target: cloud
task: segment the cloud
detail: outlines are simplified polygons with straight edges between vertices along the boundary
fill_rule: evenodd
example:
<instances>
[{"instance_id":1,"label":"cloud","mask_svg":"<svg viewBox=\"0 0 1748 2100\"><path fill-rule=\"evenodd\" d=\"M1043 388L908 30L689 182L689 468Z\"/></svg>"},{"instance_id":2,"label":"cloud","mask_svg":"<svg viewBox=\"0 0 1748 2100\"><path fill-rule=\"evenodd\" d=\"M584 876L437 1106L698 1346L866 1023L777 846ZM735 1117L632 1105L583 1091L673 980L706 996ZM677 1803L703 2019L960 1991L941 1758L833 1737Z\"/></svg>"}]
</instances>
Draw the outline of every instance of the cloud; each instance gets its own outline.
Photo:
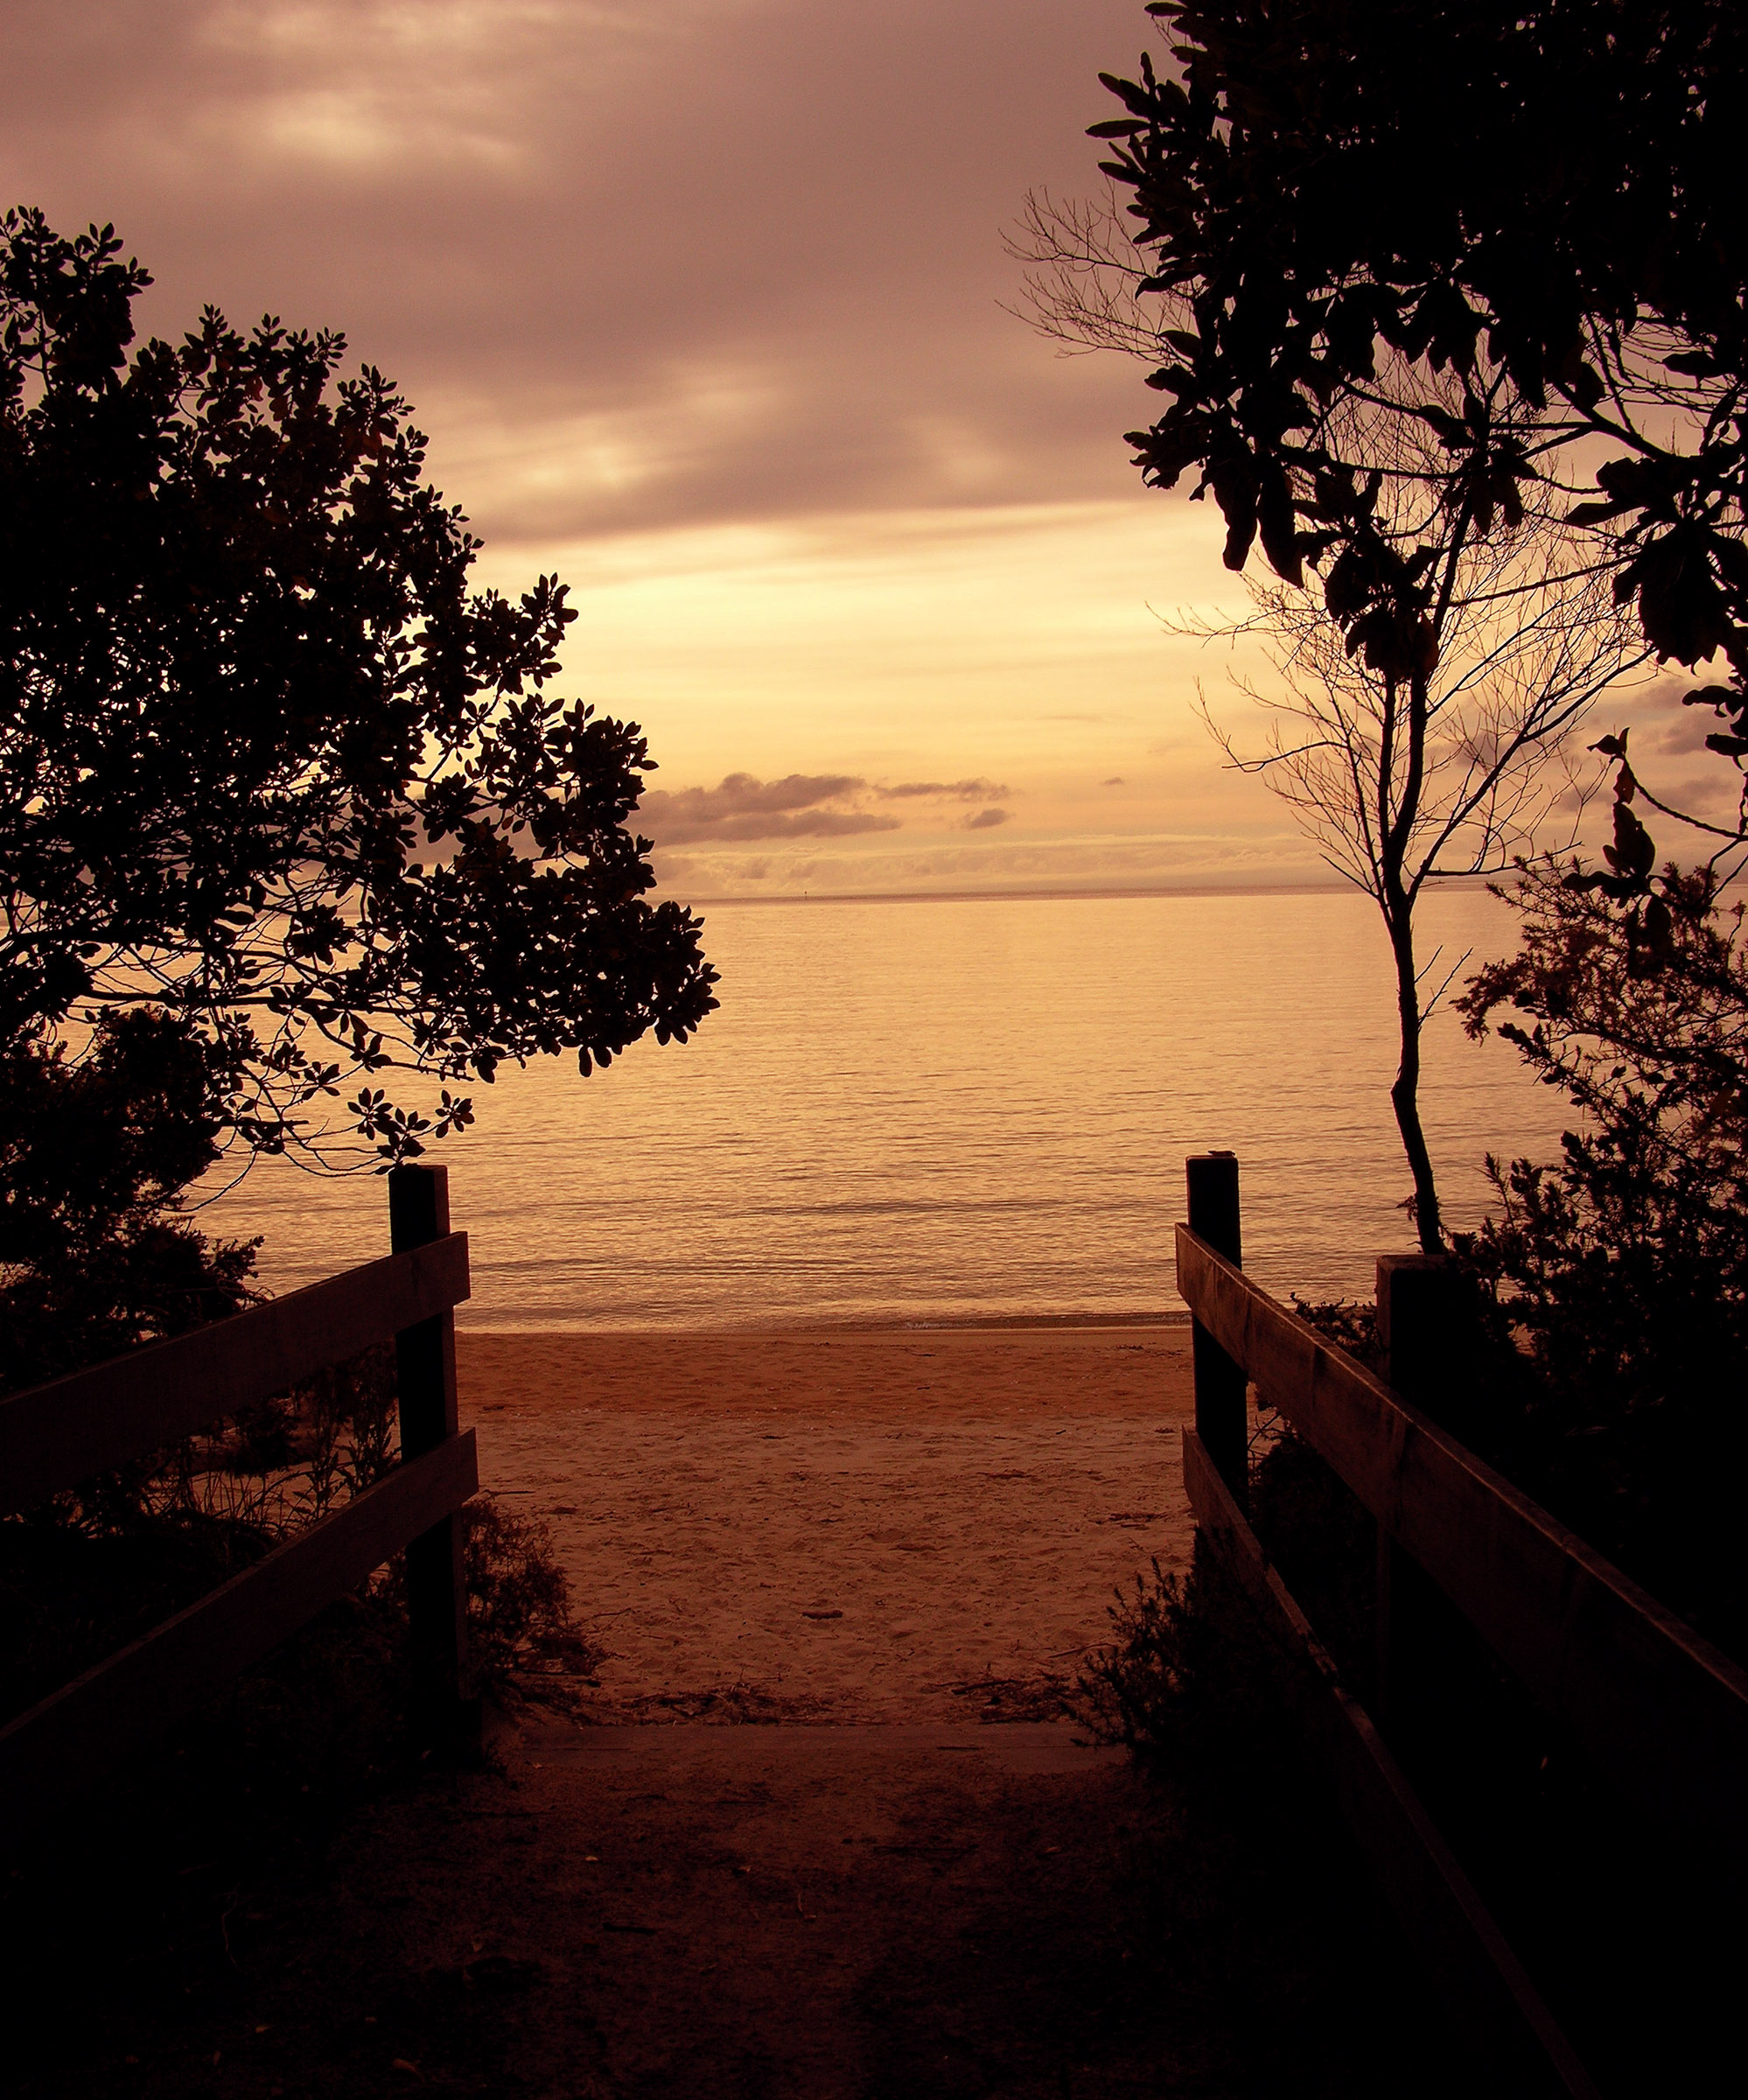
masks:
<instances>
[{"instance_id":1,"label":"cloud","mask_svg":"<svg viewBox=\"0 0 1748 2100\"><path fill-rule=\"evenodd\" d=\"M815 810L793 814L728 816L689 825L683 822L661 827L654 843L662 845L693 844L706 840L738 842L820 836L841 836L900 829L898 820L867 812Z\"/></svg>"},{"instance_id":2,"label":"cloud","mask_svg":"<svg viewBox=\"0 0 1748 2100\"><path fill-rule=\"evenodd\" d=\"M635 823L661 847L710 841L742 841L821 836L833 837L899 829L899 819L864 808L833 807L853 799L866 788L866 782L857 776L790 774L768 783L744 772L730 774L716 788L646 792Z\"/></svg>"},{"instance_id":3,"label":"cloud","mask_svg":"<svg viewBox=\"0 0 1748 2100\"><path fill-rule=\"evenodd\" d=\"M703 843L841 836L899 830L902 818L868 806L868 799L949 803L1009 794L1009 789L980 776L953 782L907 782L887 787L855 775L791 774L769 781L741 770L726 776L717 787L646 791L635 822L661 849ZM1009 812L995 806L961 819L964 829L988 830L1008 821Z\"/></svg>"},{"instance_id":4,"label":"cloud","mask_svg":"<svg viewBox=\"0 0 1748 2100\"><path fill-rule=\"evenodd\" d=\"M1101 787L1109 788L1119 787L1126 784L1123 776L1110 776L1101 782Z\"/></svg>"},{"instance_id":5,"label":"cloud","mask_svg":"<svg viewBox=\"0 0 1748 2100\"><path fill-rule=\"evenodd\" d=\"M1001 243L1031 186L1075 195L1099 185L1086 125L1114 112L1098 70L1128 74L1154 31L1133 0L893 0L875 10L842 0L17 0L0 10L0 202L38 202L59 228L110 220L156 279L138 310L143 332L178 337L209 299L245 326L263 313L346 332L348 368L373 362L400 383L431 438L430 476L486 542L480 579L518 592L537 568L563 573L581 611L565 668L602 707L642 721L666 768L636 821L662 844L662 884L689 855L717 885L778 881L811 851L871 867L833 881L885 887L961 878L930 856L1004 857L1005 880L1059 881L1067 864L1027 859L1037 830L1229 821L1272 834L1267 791L1220 775L1183 701L1193 682L1186 643L1162 639L1148 604L1243 606L1219 557L1219 516L1141 488L1120 434L1157 412L1136 365L1063 356L1011 315L1023 276ZM1118 804L1083 786L1165 734L1168 760Z\"/></svg>"},{"instance_id":6,"label":"cloud","mask_svg":"<svg viewBox=\"0 0 1748 2100\"><path fill-rule=\"evenodd\" d=\"M970 778L950 783L933 782L913 782L877 787L873 792L884 799L931 798L965 801L989 801L1006 798L1011 792L1008 788L983 778Z\"/></svg>"},{"instance_id":7,"label":"cloud","mask_svg":"<svg viewBox=\"0 0 1748 2100\"><path fill-rule=\"evenodd\" d=\"M1097 70L1129 70L1147 31L1130 0L894 0L873 10L840 0L675 0L661 9L528 0L19 0L0 14L0 187L69 228L110 220L156 276L148 325L176 334L212 299L244 321L270 310L293 326L332 326L406 387L434 438L438 479L492 541L1111 495L1134 482L1119 436L1144 402L1138 370L1115 360L1063 360L1010 314L1023 274L1000 243L1031 185L1084 191L1098 183L1085 125L1110 112Z\"/></svg>"},{"instance_id":8,"label":"cloud","mask_svg":"<svg viewBox=\"0 0 1748 2100\"><path fill-rule=\"evenodd\" d=\"M1628 732L1631 754L1646 788L1664 802L1707 821L1728 820L1740 791L1740 776L1728 765L1709 758L1705 738L1725 726L1710 705L1684 706L1685 695L1710 682L1705 666L1689 675L1661 674L1637 688L1618 689L1598 703L1581 732L1580 743L1590 746L1604 730ZM1598 836L1606 831L1610 799L1598 796L1587 830ZM1651 819L1660 848L1686 852L1675 844L1680 834L1669 829L1667 839ZM1591 760L1598 774L1612 777L1612 768L1603 760ZM1722 679L1724 666L1710 666L1710 678Z\"/></svg>"},{"instance_id":9,"label":"cloud","mask_svg":"<svg viewBox=\"0 0 1748 2100\"><path fill-rule=\"evenodd\" d=\"M755 813L772 814L803 809L862 790L867 783L859 777L843 774L808 775L794 773L767 783L744 771L727 775L715 789L697 788L674 792L654 791L645 796L642 807L647 815L660 808L676 820L703 822L719 818Z\"/></svg>"}]
</instances>

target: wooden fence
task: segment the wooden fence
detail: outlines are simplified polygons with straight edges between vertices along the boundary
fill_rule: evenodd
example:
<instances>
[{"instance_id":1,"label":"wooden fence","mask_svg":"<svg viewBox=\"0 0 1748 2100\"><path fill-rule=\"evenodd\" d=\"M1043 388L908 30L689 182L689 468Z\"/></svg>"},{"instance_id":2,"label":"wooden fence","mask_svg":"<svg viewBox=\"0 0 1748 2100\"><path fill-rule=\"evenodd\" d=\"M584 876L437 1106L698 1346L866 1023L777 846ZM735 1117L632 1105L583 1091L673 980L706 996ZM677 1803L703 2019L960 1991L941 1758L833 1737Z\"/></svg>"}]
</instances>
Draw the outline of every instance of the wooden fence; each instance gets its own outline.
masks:
<instances>
[{"instance_id":1,"label":"wooden fence","mask_svg":"<svg viewBox=\"0 0 1748 2100\"><path fill-rule=\"evenodd\" d=\"M1192 1313L1197 1424L1185 1438L1185 1480L1199 1526L1254 1602L1282 1660L1282 1689L1391 1906L1451 2008L1499 2076L1492 2090L1591 2095L1594 2085L1383 1740L1267 1558L1248 1521L1248 1384L1304 1437L1377 1521L1381 1612L1387 1614L1390 1557L1406 1554L1437 1586L1595 1768L1676 1842L1738 1870L1748 1852L1748 1676L1413 1405L1262 1292L1241 1272L1237 1159L1214 1152L1188 1160L1189 1222L1177 1235L1178 1284ZM1395 1376L1437 1348L1426 1264L1401 1258L1380 1262L1380 1326Z\"/></svg>"},{"instance_id":2,"label":"wooden fence","mask_svg":"<svg viewBox=\"0 0 1748 2100\"><path fill-rule=\"evenodd\" d=\"M0 1401L0 1515L31 1510L55 1493L143 1457L392 1338L396 1344L402 1460L384 1479L0 1729L0 1850L27 1841L59 1807L128 1763L140 1749L404 1547L418 1720L434 1736L465 1724L458 1677L465 1657L465 1603L458 1509L478 1488L474 1433L458 1432L453 1307L470 1295L466 1236L449 1231L446 1169L405 1166L389 1174L391 1255L206 1327Z\"/></svg>"}]
</instances>

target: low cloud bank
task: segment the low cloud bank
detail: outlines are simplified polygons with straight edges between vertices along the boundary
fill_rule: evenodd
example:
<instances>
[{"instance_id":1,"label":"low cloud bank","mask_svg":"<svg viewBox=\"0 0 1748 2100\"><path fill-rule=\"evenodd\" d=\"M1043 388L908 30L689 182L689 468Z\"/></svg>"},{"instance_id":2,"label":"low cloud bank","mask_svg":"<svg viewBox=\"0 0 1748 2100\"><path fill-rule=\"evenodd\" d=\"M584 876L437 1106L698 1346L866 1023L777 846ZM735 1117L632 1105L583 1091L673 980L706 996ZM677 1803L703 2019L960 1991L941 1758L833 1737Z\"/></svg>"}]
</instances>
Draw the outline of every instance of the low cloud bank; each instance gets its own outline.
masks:
<instances>
[{"instance_id":1,"label":"low cloud bank","mask_svg":"<svg viewBox=\"0 0 1748 2100\"><path fill-rule=\"evenodd\" d=\"M1004 799L1011 791L1007 788L979 776L951 783L917 782L877 787L874 792L883 799L932 798L944 800L992 802Z\"/></svg>"},{"instance_id":2,"label":"low cloud bank","mask_svg":"<svg viewBox=\"0 0 1748 2100\"><path fill-rule=\"evenodd\" d=\"M1008 821L1009 812L991 801L1010 793L1003 786L981 777L953 782L871 783L859 776L791 774L768 782L745 773L734 773L712 788L647 791L633 822L661 849L700 844L844 836L899 830L904 820L870 804L885 802L947 804L977 801L987 806L958 822L966 829L988 829Z\"/></svg>"}]
</instances>

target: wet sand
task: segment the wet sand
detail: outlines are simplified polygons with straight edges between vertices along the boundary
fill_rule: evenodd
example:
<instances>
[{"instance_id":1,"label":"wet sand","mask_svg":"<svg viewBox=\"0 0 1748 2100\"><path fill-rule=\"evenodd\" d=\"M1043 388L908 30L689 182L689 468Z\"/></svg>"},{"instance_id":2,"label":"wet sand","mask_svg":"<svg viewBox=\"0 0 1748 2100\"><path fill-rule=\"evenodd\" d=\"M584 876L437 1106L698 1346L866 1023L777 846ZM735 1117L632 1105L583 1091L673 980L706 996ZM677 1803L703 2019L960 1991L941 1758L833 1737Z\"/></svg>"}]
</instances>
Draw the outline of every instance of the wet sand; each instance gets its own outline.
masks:
<instances>
[{"instance_id":1,"label":"wet sand","mask_svg":"<svg viewBox=\"0 0 1748 2100\"><path fill-rule=\"evenodd\" d=\"M511 1334L464 1334L458 1339L462 1416L479 1431L483 1484L549 1516L583 1628L607 1654L586 1709L596 1719L751 1718L904 1723L1030 1718L1054 1711L1053 1692L1105 1633L1111 1594L1156 1557L1164 1568L1185 1564L1192 1531L1182 1486L1180 1432L1192 1409L1187 1326Z\"/></svg>"}]
</instances>

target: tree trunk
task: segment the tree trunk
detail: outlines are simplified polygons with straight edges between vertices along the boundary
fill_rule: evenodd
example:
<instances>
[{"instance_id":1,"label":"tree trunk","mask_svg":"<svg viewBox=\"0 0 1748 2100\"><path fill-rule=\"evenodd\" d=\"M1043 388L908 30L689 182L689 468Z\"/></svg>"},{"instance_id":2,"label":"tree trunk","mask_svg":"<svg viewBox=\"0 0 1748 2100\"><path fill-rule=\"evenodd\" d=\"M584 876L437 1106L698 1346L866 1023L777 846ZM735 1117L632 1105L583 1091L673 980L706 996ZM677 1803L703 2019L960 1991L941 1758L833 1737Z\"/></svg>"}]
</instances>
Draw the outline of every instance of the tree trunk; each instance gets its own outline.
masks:
<instances>
[{"instance_id":1,"label":"tree trunk","mask_svg":"<svg viewBox=\"0 0 1748 2100\"><path fill-rule=\"evenodd\" d=\"M1420 1117L1418 1095L1421 1064L1421 1020L1410 906L1403 898L1397 911L1386 914L1395 964L1400 1038L1400 1068L1391 1091L1392 1104L1413 1180L1416 1223L1423 1253L1440 1253L1444 1246L1439 1203L1432 1165Z\"/></svg>"},{"instance_id":2,"label":"tree trunk","mask_svg":"<svg viewBox=\"0 0 1748 2100\"><path fill-rule=\"evenodd\" d=\"M1407 761L1395 812L1390 809L1397 687L1392 682L1381 746L1378 774L1380 846L1378 900L1382 910L1395 963L1401 1055L1397 1077L1391 1089L1392 1104L1414 1182L1414 1210L1422 1251L1432 1256L1444 1250L1439 1205L1430 1158L1419 1115L1421 1013L1413 935L1413 911L1419 887L1405 879L1405 867L1424 780L1425 738L1429 711L1427 673L1420 670L1409 678L1406 721Z\"/></svg>"}]
</instances>

